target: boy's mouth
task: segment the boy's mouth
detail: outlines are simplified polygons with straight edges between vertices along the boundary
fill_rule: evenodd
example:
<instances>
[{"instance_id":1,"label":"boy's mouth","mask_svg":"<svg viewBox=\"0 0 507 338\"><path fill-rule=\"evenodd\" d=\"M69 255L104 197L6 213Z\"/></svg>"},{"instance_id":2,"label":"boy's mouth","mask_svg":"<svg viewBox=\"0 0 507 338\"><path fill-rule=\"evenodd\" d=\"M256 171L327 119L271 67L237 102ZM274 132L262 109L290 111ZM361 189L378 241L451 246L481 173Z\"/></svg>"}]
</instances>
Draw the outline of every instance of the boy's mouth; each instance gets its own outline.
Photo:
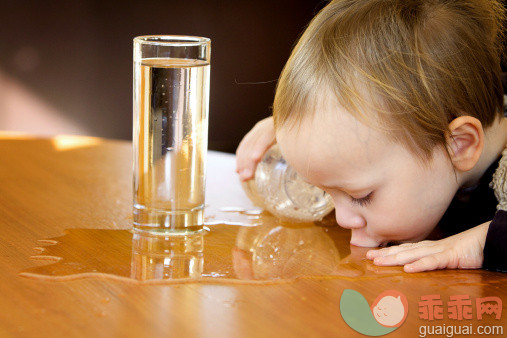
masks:
<instances>
[{"instance_id":1,"label":"boy's mouth","mask_svg":"<svg viewBox=\"0 0 507 338\"><path fill-rule=\"evenodd\" d=\"M384 246L388 243L387 242L383 242L379 239L376 239L370 236L366 233L365 228L360 228L362 229L353 229L351 233L350 245L352 245L360 247L375 247Z\"/></svg>"},{"instance_id":2,"label":"boy's mouth","mask_svg":"<svg viewBox=\"0 0 507 338\"><path fill-rule=\"evenodd\" d=\"M366 238L363 240L355 239L351 239L350 244L351 245L359 247L372 247L370 248L379 247L384 247L388 244L386 243L379 243L372 239Z\"/></svg>"}]
</instances>

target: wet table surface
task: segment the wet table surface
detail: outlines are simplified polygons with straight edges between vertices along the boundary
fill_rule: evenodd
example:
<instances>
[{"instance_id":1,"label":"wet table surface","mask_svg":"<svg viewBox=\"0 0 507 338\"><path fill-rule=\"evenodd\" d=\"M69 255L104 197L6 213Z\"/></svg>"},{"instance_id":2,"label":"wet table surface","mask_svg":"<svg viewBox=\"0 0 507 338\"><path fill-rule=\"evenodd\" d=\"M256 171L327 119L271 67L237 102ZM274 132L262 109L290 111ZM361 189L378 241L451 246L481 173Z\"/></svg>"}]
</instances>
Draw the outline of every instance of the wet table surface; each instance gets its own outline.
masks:
<instances>
[{"instance_id":1,"label":"wet table surface","mask_svg":"<svg viewBox=\"0 0 507 338\"><path fill-rule=\"evenodd\" d=\"M505 311L507 274L479 270L443 271L408 274L398 267L377 267L365 258L366 249L349 246L350 231L338 227L331 215L320 222L299 224L282 223L251 204L242 190L234 170L235 160L233 155L209 151L205 217L207 231L197 235L173 237L142 236L131 231L132 175L131 142L85 137L59 136L49 139L2 133L0 137L0 225L1 229L0 262L0 336L91 336L251 337L361 336L356 330L370 335L417 336L423 333L453 332L492 333L505 329L507 315ZM371 315L389 298L398 299L397 305L387 304L386 318L396 316L393 309L401 307L404 318L393 326Z\"/></svg>"}]
</instances>

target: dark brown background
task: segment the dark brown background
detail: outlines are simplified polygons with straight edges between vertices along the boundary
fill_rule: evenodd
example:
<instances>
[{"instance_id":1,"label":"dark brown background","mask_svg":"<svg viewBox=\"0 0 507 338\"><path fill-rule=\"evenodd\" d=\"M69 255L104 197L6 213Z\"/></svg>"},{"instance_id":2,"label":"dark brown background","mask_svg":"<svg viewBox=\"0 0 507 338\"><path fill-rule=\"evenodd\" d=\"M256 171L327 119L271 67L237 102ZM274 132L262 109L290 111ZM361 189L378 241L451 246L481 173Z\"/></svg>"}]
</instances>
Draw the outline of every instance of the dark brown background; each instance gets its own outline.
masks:
<instances>
[{"instance_id":1,"label":"dark brown background","mask_svg":"<svg viewBox=\"0 0 507 338\"><path fill-rule=\"evenodd\" d=\"M212 39L212 57L209 149L234 152L243 135L260 119L270 114L276 81L293 45L310 20L327 2L316 0L293 0L181 1L177 0L163 1L0 1L0 72L22 84L70 120L85 128L89 135L130 140L132 125L132 38L138 35L155 34L172 34L205 36ZM23 122L18 121L14 128L23 130ZM4 112L0 110L0 130L4 129L1 116ZM49 126L43 123L37 126L42 131Z\"/></svg>"}]
</instances>

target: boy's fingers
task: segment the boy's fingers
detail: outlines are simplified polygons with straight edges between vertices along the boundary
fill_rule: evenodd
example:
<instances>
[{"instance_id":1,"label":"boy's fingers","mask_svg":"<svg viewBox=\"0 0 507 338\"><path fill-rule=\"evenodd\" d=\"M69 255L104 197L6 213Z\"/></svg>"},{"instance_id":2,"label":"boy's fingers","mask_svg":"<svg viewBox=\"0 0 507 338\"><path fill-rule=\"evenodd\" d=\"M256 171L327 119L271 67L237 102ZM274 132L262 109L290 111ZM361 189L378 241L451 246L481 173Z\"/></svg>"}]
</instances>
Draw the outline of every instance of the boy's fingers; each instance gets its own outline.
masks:
<instances>
[{"instance_id":1,"label":"boy's fingers","mask_svg":"<svg viewBox=\"0 0 507 338\"><path fill-rule=\"evenodd\" d=\"M267 145L258 139L254 139L247 136L241 142L237 149L236 154L236 170L238 173L248 168L252 171L252 167L255 167L256 165L261 159L267 148L269 148L270 144Z\"/></svg>"},{"instance_id":2,"label":"boy's fingers","mask_svg":"<svg viewBox=\"0 0 507 338\"><path fill-rule=\"evenodd\" d=\"M241 181L245 181L253 178L257 165L261 160L265 150L258 148L252 148L247 150L247 152L239 158L237 166L237 172L239 173Z\"/></svg>"},{"instance_id":3,"label":"boy's fingers","mask_svg":"<svg viewBox=\"0 0 507 338\"><path fill-rule=\"evenodd\" d=\"M373 249L375 250L371 250L367 251L366 256L366 258L371 260L374 259L374 258L382 255L381 250L383 249Z\"/></svg>"},{"instance_id":4,"label":"boy's fingers","mask_svg":"<svg viewBox=\"0 0 507 338\"><path fill-rule=\"evenodd\" d=\"M369 250L365 256L369 259L373 259L379 257L383 257L393 255L398 253L412 248L412 247L392 246L394 247L382 248L383 249Z\"/></svg>"},{"instance_id":5,"label":"boy's fingers","mask_svg":"<svg viewBox=\"0 0 507 338\"><path fill-rule=\"evenodd\" d=\"M386 248L379 249L373 250L369 250L366 254L367 259L373 259L377 257L382 257L397 254L397 253L422 247L427 247L431 246L431 241L421 241L423 242L411 243L406 243L399 245Z\"/></svg>"},{"instance_id":6,"label":"boy's fingers","mask_svg":"<svg viewBox=\"0 0 507 338\"><path fill-rule=\"evenodd\" d=\"M251 179L254 177L254 174L257 163L259 163L251 159L250 160L246 159L241 159L237 161L237 166L236 171L239 175L240 180L243 181Z\"/></svg>"},{"instance_id":7,"label":"boy's fingers","mask_svg":"<svg viewBox=\"0 0 507 338\"><path fill-rule=\"evenodd\" d=\"M256 164L261 161L262 158L268 147L260 145L259 146L259 142L257 142L257 143L250 151L249 157L248 159L249 163L252 163Z\"/></svg>"},{"instance_id":8,"label":"boy's fingers","mask_svg":"<svg viewBox=\"0 0 507 338\"><path fill-rule=\"evenodd\" d=\"M448 266L448 261L447 257L442 251L433 255L427 256L420 259L404 266L404 271L409 273L427 271L432 270L443 269Z\"/></svg>"},{"instance_id":9,"label":"boy's fingers","mask_svg":"<svg viewBox=\"0 0 507 338\"><path fill-rule=\"evenodd\" d=\"M259 163L269 147L274 143L266 143L265 140L258 140L253 146L250 144L245 145L242 149L238 148L236 160L236 172L240 175L240 179L243 181L248 180L253 178L258 163Z\"/></svg>"},{"instance_id":10,"label":"boy's fingers","mask_svg":"<svg viewBox=\"0 0 507 338\"><path fill-rule=\"evenodd\" d=\"M242 181L246 181L253 178L254 177L252 169L246 168L239 173L240 180Z\"/></svg>"},{"instance_id":11,"label":"boy's fingers","mask_svg":"<svg viewBox=\"0 0 507 338\"><path fill-rule=\"evenodd\" d=\"M260 162L262 158L268 149L276 142L275 139L274 135L269 133L263 133L258 137L250 150L250 160L256 163Z\"/></svg>"},{"instance_id":12,"label":"boy's fingers","mask_svg":"<svg viewBox=\"0 0 507 338\"><path fill-rule=\"evenodd\" d=\"M404 265L413 262L426 256L433 255L439 253L439 249L435 247L418 247L412 249L401 251L391 255L376 257L373 262L376 265L383 265L387 266L396 265Z\"/></svg>"},{"instance_id":13,"label":"boy's fingers","mask_svg":"<svg viewBox=\"0 0 507 338\"><path fill-rule=\"evenodd\" d=\"M272 118L270 117L258 122L244 137L241 141L236 151L236 171L240 176L240 180L247 180L253 178L253 177L257 164L262 158L269 147L275 143L275 133Z\"/></svg>"},{"instance_id":14,"label":"boy's fingers","mask_svg":"<svg viewBox=\"0 0 507 338\"><path fill-rule=\"evenodd\" d=\"M236 154L236 171L237 173L241 173L241 172L249 167L249 155L251 152L251 142L245 139L243 139L237 149Z\"/></svg>"}]
</instances>

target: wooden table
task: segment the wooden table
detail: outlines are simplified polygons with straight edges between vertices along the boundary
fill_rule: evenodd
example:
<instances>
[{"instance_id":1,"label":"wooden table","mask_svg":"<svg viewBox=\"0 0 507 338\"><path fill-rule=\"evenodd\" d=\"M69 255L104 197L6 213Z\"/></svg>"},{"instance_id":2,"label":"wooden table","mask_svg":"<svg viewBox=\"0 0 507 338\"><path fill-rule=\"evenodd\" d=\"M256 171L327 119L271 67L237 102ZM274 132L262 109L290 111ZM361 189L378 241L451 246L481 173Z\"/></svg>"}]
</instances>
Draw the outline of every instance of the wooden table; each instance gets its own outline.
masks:
<instances>
[{"instance_id":1,"label":"wooden table","mask_svg":"<svg viewBox=\"0 0 507 338\"><path fill-rule=\"evenodd\" d=\"M389 336L416 337L423 326L466 326L472 328L502 326L506 330L507 275L479 270L447 271L407 274L399 268L376 267L364 259L365 249L348 246L349 233L328 219L318 224L302 225L280 225L268 215L245 212L253 208L244 194L234 171L233 155L210 152L208 159L207 220L210 231L203 235L204 251L188 253L193 266L186 270L155 270L134 274L154 259L134 250L131 228L132 178L131 142L82 137L59 137L44 139L0 133L0 228L1 232L0 261L0 337L63 336L112 337L298 337L361 336L346 324L340 313L340 300L345 289L357 290L371 305L381 292L393 288L408 298L408 314L404 323ZM485 297L496 297L504 302L500 319L494 319L495 313L485 314L479 320L476 300ZM424 309L422 298L433 295L442 301L442 319L421 319ZM470 311L472 319L452 319L453 310ZM463 307L454 307L452 300L460 295L464 297ZM165 263L174 258L155 256ZM250 226L233 225L240 221Z\"/></svg>"}]
</instances>

